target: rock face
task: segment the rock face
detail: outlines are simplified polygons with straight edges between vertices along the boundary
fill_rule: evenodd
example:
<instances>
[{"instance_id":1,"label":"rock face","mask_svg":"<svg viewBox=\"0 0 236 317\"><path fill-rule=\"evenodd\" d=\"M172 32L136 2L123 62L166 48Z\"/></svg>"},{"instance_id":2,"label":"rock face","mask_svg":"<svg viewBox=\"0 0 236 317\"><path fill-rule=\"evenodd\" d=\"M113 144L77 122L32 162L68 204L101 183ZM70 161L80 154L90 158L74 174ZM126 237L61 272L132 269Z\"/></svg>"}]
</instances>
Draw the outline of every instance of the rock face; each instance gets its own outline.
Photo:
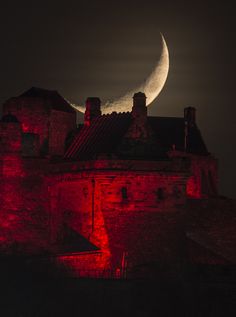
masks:
<instances>
[{"instance_id":1,"label":"rock face","mask_svg":"<svg viewBox=\"0 0 236 317\"><path fill-rule=\"evenodd\" d=\"M193 236L193 229L186 238L187 201L193 199L198 202L217 196L217 160L208 153L195 120L195 108L186 108L184 118L148 117L145 102L146 98L143 93L134 94L132 113L113 113L109 115L101 115L99 98L88 98L86 104L85 123L76 128L76 113L57 92L36 88L32 88L20 96L9 100L4 105L4 113L0 126L0 198L1 202L0 225L0 245L3 253L48 253L48 259L61 268L77 276L102 276L147 275L157 263L181 263L189 256L188 245Z\"/></svg>"}]
</instances>

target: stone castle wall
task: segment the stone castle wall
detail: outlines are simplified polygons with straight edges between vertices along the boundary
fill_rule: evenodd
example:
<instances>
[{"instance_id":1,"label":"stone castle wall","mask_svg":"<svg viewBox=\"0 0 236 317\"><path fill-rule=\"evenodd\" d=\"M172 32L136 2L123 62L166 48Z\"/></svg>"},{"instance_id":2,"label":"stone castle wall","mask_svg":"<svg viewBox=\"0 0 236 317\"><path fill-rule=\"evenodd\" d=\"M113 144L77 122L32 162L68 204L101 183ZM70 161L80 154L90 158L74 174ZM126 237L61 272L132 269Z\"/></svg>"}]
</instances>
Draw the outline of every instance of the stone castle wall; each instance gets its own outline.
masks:
<instances>
[{"instance_id":1,"label":"stone castle wall","mask_svg":"<svg viewBox=\"0 0 236 317\"><path fill-rule=\"evenodd\" d=\"M54 240L62 233L65 224L86 238L110 256L109 268L121 269L123 256L125 251L127 264L132 267L144 262L149 264L155 258L161 259L174 257L177 251L174 245L174 241L181 239L180 228L181 208L185 203L186 197L185 193L186 175L177 172L165 174L159 172L123 171L98 171L92 172L86 171L79 173L67 174L58 181L50 186L52 226L51 230Z\"/></svg>"},{"instance_id":2,"label":"stone castle wall","mask_svg":"<svg viewBox=\"0 0 236 317\"><path fill-rule=\"evenodd\" d=\"M0 178L0 239L1 249L11 253L14 246L14 252L24 252L36 253L46 249L48 245L49 237L49 223L48 221L49 199L45 177L46 165L44 160L34 159L23 160L19 155L6 155L0 157L0 165L1 169Z\"/></svg>"},{"instance_id":3,"label":"stone castle wall","mask_svg":"<svg viewBox=\"0 0 236 317\"><path fill-rule=\"evenodd\" d=\"M20 123L23 133L29 133L39 135L39 151L41 155L63 155L65 148L65 141L67 136L72 130L76 128L76 113L65 112L52 109L49 102L48 103L42 99L32 98L24 98L13 98L11 99L3 105L3 114L7 114L10 113L16 117Z\"/></svg>"}]
</instances>

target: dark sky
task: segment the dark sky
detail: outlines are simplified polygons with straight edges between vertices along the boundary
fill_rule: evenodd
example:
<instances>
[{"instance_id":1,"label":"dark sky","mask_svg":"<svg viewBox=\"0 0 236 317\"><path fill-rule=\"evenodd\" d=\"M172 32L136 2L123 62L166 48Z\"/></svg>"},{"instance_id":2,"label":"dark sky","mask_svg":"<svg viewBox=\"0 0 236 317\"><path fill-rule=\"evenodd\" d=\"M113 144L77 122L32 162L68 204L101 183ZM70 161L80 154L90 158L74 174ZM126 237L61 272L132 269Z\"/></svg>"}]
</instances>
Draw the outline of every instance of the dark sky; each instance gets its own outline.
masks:
<instances>
[{"instance_id":1,"label":"dark sky","mask_svg":"<svg viewBox=\"0 0 236 317\"><path fill-rule=\"evenodd\" d=\"M102 1L51 1L8 1L0 6L0 37L1 41L0 58L0 103L11 97L18 95L32 86L58 90L63 96L77 103L83 103L88 96L97 96L104 100L117 97L142 82L149 74L159 58L161 47L159 31L161 31L166 39L170 54L170 71L165 87L149 109L149 115L182 116L184 106L193 106L197 108L197 121L209 150L219 159L219 178L220 190L223 195L236 198L236 144L235 75L236 68L235 19L233 6L229 2L185 1Z\"/></svg>"}]
</instances>

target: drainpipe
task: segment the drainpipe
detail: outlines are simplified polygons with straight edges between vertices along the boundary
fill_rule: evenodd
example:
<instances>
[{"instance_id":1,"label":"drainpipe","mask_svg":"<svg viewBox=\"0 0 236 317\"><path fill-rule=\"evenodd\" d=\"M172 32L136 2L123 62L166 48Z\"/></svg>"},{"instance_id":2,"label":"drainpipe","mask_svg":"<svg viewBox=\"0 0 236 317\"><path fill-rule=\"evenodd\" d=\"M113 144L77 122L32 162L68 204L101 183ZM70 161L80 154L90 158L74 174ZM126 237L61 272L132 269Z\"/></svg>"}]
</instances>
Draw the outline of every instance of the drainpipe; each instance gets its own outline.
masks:
<instances>
[{"instance_id":1,"label":"drainpipe","mask_svg":"<svg viewBox=\"0 0 236 317\"><path fill-rule=\"evenodd\" d=\"M187 149L187 145L188 131L188 123L189 122L185 121L184 136L184 150L186 153Z\"/></svg>"},{"instance_id":2,"label":"drainpipe","mask_svg":"<svg viewBox=\"0 0 236 317\"><path fill-rule=\"evenodd\" d=\"M94 207L95 198L94 200L95 196L94 198L95 194L95 181L96 180L92 179L92 216L91 214L92 218L92 233L94 230L94 210L95 208L94 209L95 205Z\"/></svg>"}]
</instances>

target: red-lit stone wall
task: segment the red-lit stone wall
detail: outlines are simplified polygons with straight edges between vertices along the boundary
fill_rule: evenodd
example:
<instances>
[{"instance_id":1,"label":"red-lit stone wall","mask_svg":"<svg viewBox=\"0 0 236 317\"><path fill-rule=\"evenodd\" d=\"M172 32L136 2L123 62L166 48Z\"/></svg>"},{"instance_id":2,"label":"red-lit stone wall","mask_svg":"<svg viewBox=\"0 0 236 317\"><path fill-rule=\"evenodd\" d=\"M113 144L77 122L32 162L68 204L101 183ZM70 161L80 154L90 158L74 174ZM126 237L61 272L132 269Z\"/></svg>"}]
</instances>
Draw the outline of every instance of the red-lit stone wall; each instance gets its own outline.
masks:
<instances>
[{"instance_id":1,"label":"red-lit stone wall","mask_svg":"<svg viewBox=\"0 0 236 317\"><path fill-rule=\"evenodd\" d=\"M49 236L48 208L49 204L48 193L44 175L46 168L44 160L23 159L18 155L5 155L0 157L1 174L0 175L0 248L8 253L23 252L37 253L48 248Z\"/></svg>"},{"instance_id":2,"label":"red-lit stone wall","mask_svg":"<svg viewBox=\"0 0 236 317\"><path fill-rule=\"evenodd\" d=\"M196 156L191 156L191 175L188 180L187 185L187 194L189 198L199 199L200 198L207 198L211 196L216 196L218 192L218 172L217 161L211 156L206 157Z\"/></svg>"},{"instance_id":3,"label":"red-lit stone wall","mask_svg":"<svg viewBox=\"0 0 236 317\"><path fill-rule=\"evenodd\" d=\"M3 114L11 113L17 117L22 126L22 131L25 133L34 133L40 135L40 147L42 152L47 147L49 130L49 116L50 110L49 105L45 104L43 100L35 98L12 98L3 105Z\"/></svg>"},{"instance_id":4,"label":"red-lit stone wall","mask_svg":"<svg viewBox=\"0 0 236 317\"><path fill-rule=\"evenodd\" d=\"M3 106L3 114L7 114L10 113L17 117L17 118L21 124L23 133L33 133L39 135L40 151L41 154L59 155L63 155L64 149L64 142L69 132L76 128L76 113L72 113L53 110L48 102L42 99L38 98L32 98L28 97L26 98L20 97L22 98L13 98L6 102Z\"/></svg>"},{"instance_id":5,"label":"red-lit stone wall","mask_svg":"<svg viewBox=\"0 0 236 317\"><path fill-rule=\"evenodd\" d=\"M173 173L130 171L113 171L87 171L59 176L50 184L52 229L53 241L60 234L65 220L69 226L95 244L105 255L103 259L104 269L121 269L124 255L126 253L126 262L128 267L133 267L144 262L149 263L156 259L172 258L177 251L175 241L182 238L180 231L179 219L181 215L181 207L185 202L185 191L186 175L177 172Z\"/></svg>"},{"instance_id":6,"label":"red-lit stone wall","mask_svg":"<svg viewBox=\"0 0 236 317\"><path fill-rule=\"evenodd\" d=\"M92 218L91 214L92 214L91 208L92 208L91 180L81 178L80 174L77 179L78 180L64 181L49 188L50 194L51 209L52 241L57 240L59 235L63 234L63 225L68 224L86 238L88 238L91 234Z\"/></svg>"},{"instance_id":7,"label":"red-lit stone wall","mask_svg":"<svg viewBox=\"0 0 236 317\"><path fill-rule=\"evenodd\" d=\"M189 162L190 172L187 182L186 187L186 194L188 198L192 199L196 199L207 198L213 196L217 196L218 192L218 162L213 156L209 155L196 155L174 150L168 153L171 158L181 158Z\"/></svg>"},{"instance_id":8,"label":"red-lit stone wall","mask_svg":"<svg viewBox=\"0 0 236 317\"><path fill-rule=\"evenodd\" d=\"M74 113L65 112L53 110L51 110L49 122L50 122L49 127L49 154L56 155L63 155L65 150L65 142L66 138L70 132L76 128L76 114Z\"/></svg>"},{"instance_id":9,"label":"red-lit stone wall","mask_svg":"<svg viewBox=\"0 0 236 317\"><path fill-rule=\"evenodd\" d=\"M124 160L100 158L94 161L49 163L49 159L39 159L38 153L47 156L63 156L66 136L76 127L76 114L53 109L50 103L40 98L21 97L11 99L3 106L3 113L15 115L20 123L1 122L0 127L0 249L9 252L25 252L34 253L50 250L57 253L56 246L62 242L65 235L65 227L71 228L100 249L76 254L61 254L55 257L57 263L78 276L100 276L101 272L122 274L126 271L139 272L150 266L155 262L171 263L184 259L184 229L183 208L187 198L201 199L216 195L218 186L217 161L211 156L205 156L173 151L167 161ZM151 137L150 147L154 137L145 125L146 115L135 123L126 134L131 140L142 137L144 146L149 142L147 136ZM22 132L28 135L28 146L39 137L39 151L28 150L28 155L22 156ZM137 154L134 146L133 155Z\"/></svg>"},{"instance_id":10,"label":"red-lit stone wall","mask_svg":"<svg viewBox=\"0 0 236 317\"><path fill-rule=\"evenodd\" d=\"M110 268L109 264L105 255L104 252L98 251L92 252L83 252L76 254L59 255L53 259L53 263L57 265L59 272L62 271L62 273L78 277L106 278L114 277L116 271ZM117 278L121 277L119 275Z\"/></svg>"},{"instance_id":11,"label":"red-lit stone wall","mask_svg":"<svg viewBox=\"0 0 236 317\"><path fill-rule=\"evenodd\" d=\"M126 172L103 179L97 181L97 195L104 220L104 224L107 232L109 245L112 257L111 258L112 267L118 268L122 269L122 260L125 252L127 266L132 268L144 263L149 264L154 261L167 259L172 257L176 250L172 249L174 239L175 241L175 249L179 238L176 234L178 219L180 215L178 214L180 206L185 203L185 194L184 177L177 174L170 175L159 173ZM122 191L126 187L126 198Z\"/></svg>"},{"instance_id":12,"label":"red-lit stone wall","mask_svg":"<svg viewBox=\"0 0 236 317\"><path fill-rule=\"evenodd\" d=\"M13 123L7 122L1 122L0 125L0 152L2 155L10 153L18 154L21 152L22 132L20 123L12 122Z\"/></svg>"}]
</instances>

